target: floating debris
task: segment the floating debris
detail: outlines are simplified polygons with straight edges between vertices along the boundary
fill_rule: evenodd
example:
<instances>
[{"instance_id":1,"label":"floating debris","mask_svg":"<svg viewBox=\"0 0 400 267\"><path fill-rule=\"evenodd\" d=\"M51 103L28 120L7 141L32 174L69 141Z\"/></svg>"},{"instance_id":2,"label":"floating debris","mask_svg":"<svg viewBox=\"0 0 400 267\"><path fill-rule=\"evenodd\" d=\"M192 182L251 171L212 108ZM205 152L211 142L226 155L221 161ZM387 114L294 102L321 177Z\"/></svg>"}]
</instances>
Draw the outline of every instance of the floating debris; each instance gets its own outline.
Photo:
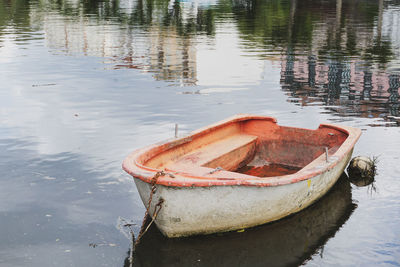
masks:
<instances>
[{"instance_id":1,"label":"floating debris","mask_svg":"<svg viewBox=\"0 0 400 267\"><path fill-rule=\"evenodd\" d=\"M377 157L370 158L368 157L363 156L360 156L356 157L351 160L347 170L349 177L350 182L360 187L369 185L374 182L376 171Z\"/></svg>"},{"instance_id":2,"label":"floating debris","mask_svg":"<svg viewBox=\"0 0 400 267\"><path fill-rule=\"evenodd\" d=\"M100 246L104 246L115 247L118 245L114 243L89 243L89 247L95 248Z\"/></svg>"},{"instance_id":3,"label":"floating debris","mask_svg":"<svg viewBox=\"0 0 400 267\"><path fill-rule=\"evenodd\" d=\"M48 83L46 84L33 84L32 87L38 87L51 86L58 85L54 83Z\"/></svg>"}]
</instances>

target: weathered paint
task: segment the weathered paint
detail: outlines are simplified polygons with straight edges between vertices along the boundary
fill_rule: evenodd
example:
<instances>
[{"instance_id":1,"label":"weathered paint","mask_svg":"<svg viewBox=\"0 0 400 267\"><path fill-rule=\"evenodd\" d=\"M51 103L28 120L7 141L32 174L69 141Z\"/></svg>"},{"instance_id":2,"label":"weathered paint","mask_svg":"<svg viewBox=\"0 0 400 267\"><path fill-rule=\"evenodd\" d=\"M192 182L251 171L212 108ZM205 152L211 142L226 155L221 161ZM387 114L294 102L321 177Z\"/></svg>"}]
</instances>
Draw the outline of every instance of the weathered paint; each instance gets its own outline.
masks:
<instances>
[{"instance_id":1,"label":"weathered paint","mask_svg":"<svg viewBox=\"0 0 400 267\"><path fill-rule=\"evenodd\" d=\"M327 192L334 184L340 176L351 157L351 153L332 169L308 180L282 186L260 187L238 186L180 187L171 187L159 185L153 199L151 210L161 197L166 201L156 221L158 227L167 237L177 237L198 234L206 234L241 229L258 225L277 220L306 208ZM147 203L151 186L139 179L134 179L143 203Z\"/></svg>"},{"instance_id":2,"label":"weathered paint","mask_svg":"<svg viewBox=\"0 0 400 267\"><path fill-rule=\"evenodd\" d=\"M150 180L159 169L147 166L146 162L153 161L153 166L173 166L166 171L174 171L174 177L168 176L161 176L157 182L157 190L153 198L151 210L161 197L165 200L163 207L157 218L156 223L159 229L168 237L174 237L234 230L241 229L273 221L304 209L326 193L333 185L341 174L350 159L353 147L360 134L360 130L347 127L342 127L331 125L322 125L316 130L310 130L285 127L282 131L274 118L242 115L196 132L188 137L178 140L168 141L146 149L135 152L126 159L123 166L126 171L135 177L135 181L142 200L147 205L151 187ZM248 131L254 134L254 128L260 135L267 135L278 142L283 142L287 139L280 140L278 134L283 131L287 134L295 133L294 139L301 141L301 133L318 142L318 135L324 134L325 142L317 145L330 145L330 154L328 162L324 153L310 162L293 158L291 154L281 156L281 160L287 158L301 165L308 164L295 174L263 178L224 170L212 172L212 168L196 165L194 159L192 164L176 165L170 158L181 159L191 151L187 140L197 140L201 148L201 141L197 137L206 135L209 140L214 139L214 143L228 133L237 134L237 125L229 125L238 121L246 123L240 125L242 132ZM266 131L257 128L253 120L257 120L273 126ZM332 140L327 137L332 130L340 131L346 134L346 139L334 134ZM243 146L239 146L231 151L241 151L245 149L248 153L252 153L248 141ZM215 129L222 129L221 135L208 137ZM219 162L228 161L218 154L217 158ZM157 152L165 154L160 158L156 159ZM179 153L170 150L175 148L180 149ZM272 156L260 151L262 155L268 157ZM220 127L228 125L226 129ZM334 146L340 142L341 146Z\"/></svg>"}]
</instances>

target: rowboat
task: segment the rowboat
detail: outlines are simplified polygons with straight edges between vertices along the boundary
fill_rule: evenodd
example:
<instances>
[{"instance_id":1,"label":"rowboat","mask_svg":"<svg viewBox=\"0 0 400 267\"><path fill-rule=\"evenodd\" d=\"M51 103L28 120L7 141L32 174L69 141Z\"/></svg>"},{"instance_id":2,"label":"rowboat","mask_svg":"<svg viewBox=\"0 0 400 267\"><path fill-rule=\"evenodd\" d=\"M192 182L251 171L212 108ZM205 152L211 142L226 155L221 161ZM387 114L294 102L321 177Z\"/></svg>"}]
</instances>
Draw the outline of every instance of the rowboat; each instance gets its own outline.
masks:
<instances>
[{"instance_id":1,"label":"rowboat","mask_svg":"<svg viewBox=\"0 0 400 267\"><path fill-rule=\"evenodd\" d=\"M275 221L306 208L324 195L336 182L351 158L354 146L361 134L360 130L352 127L329 124L321 124L316 130L290 127L278 125L276 118L251 115L238 115L231 118L196 131L186 136L165 141L133 152L123 161L123 169L133 176L141 199L161 232L168 237L176 237L238 230Z\"/></svg>"}]
</instances>

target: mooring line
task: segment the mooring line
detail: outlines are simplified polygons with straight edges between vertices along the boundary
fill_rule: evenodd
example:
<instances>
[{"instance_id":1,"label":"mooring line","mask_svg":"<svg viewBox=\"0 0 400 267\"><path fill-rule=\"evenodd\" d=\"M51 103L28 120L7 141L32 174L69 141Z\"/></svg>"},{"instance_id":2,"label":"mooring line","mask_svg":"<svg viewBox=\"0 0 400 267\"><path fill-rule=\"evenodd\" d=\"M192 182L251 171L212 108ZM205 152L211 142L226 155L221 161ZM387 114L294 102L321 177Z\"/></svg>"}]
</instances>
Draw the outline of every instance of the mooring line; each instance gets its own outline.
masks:
<instances>
[{"instance_id":1,"label":"mooring line","mask_svg":"<svg viewBox=\"0 0 400 267\"><path fill-rule=\"evenodd\" d=\"M151 220L146 227L146 222L149 217L151 204L153 199L153 195L156 193L157 189L156 185L159 177L163 176L168 175L172 178L176 177L171 173L166 172L163 170L158 172L150 179L151 188L148 203L146 210L138 236L136 239L134 233L129 224L124 226L129 226L131 234L132 240L130 255L129 259L130 267L134 266L133 265L136 248L144 235L157 218L160 211L164 202L164 199L160 197L158 203L154 207L153 214Z\"/></svg>"}]
</instances>

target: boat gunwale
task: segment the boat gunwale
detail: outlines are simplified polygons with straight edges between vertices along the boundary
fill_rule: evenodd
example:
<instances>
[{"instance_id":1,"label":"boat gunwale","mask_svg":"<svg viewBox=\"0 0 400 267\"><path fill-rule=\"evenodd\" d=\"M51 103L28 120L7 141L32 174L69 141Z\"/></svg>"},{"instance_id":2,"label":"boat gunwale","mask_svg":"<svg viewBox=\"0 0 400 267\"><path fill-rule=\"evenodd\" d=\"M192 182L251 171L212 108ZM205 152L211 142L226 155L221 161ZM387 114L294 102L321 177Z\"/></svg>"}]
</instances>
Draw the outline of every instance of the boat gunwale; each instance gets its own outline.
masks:
<instances>
[{"instance_id":1,"label":"boat gunwale","mask_svg":"<svg viewBox=\"0 0 400 267\"><path fill-rule=\"evenodd\" d=\"M267 187L291 184L310 179L323 173L332 170L349 152L350 154L361 134L361 130L353 127L321 123L317 129L324 127L331 128L345 133L348 136L335 152L329 156L330 161L326 162L325 155L323 154L316 158L297 172L293 174L269 177L260 177L248 175L240 175L244 178L239 178L218 176L218 172L211 176L197 176L189 173L164 170L164 171L173 175L166 175L158 177L157 184L161 185L175 187L198 187L221 186L246 186ZM169 139L132 152L123 162L123 169L132 176L141 180L147 183L151 183L153 177L162 170L149 167L139 163L137 159L154 149L165 147L169 149L191 141L191 140L206 134L212 131L230 124L248 120L267 120L277 123L276 119L272 117L242 114L244 115L237 115L227 119L199 129L183 137L179 138ZM299 129L312 130L298 127L289 127Z\"/></svg>"}]
</instances>

